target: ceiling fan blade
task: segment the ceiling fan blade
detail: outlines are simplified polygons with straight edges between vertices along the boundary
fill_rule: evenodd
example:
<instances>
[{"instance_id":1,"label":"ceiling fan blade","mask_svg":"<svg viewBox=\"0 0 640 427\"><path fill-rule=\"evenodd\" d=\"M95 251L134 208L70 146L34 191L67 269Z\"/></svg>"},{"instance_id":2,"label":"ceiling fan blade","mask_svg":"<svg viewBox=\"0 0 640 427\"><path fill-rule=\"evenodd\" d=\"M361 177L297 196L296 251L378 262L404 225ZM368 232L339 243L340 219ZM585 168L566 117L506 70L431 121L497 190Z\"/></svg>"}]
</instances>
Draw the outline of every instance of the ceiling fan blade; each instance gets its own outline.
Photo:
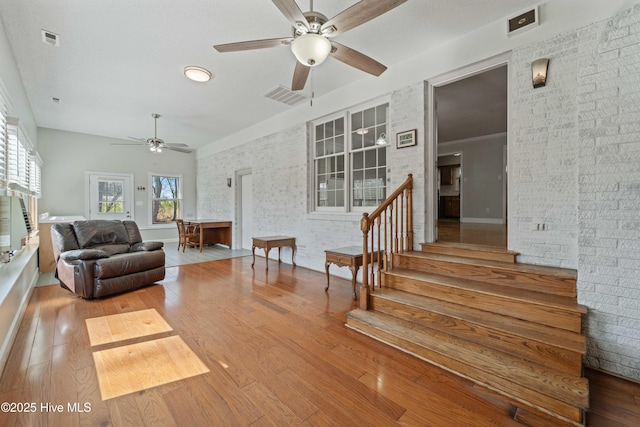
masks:
<instances>
[{"instance_id":1,"label":"ceiling fan blade","mask_svg":"<svg viewBox=\"0 0 640 427\"><path fill-rule=\"evenodd\" d=\"M183 148L179 147L167 146L166 144L162 147L160 148L165 149L179 152L184 153L191 153L194 151L191 149Z\"/></svg>"},{"instance_id":2,"label":"ceiling fan blade","mask_svg":"<svg viewBox=\"0 0 640 427\"><path fill-rule=\"evenodd\" d=\"M292 40L291 36L286 38L267 39L238 42L223 44L215 45L213 46L217 51L222 53L239 51L260 49L276 47L288 44Z\"/></svg>"},{"instance_id":3,"label":"ceiling fan blade","mask_svg":"<svg viewBox=\"0 0 640 427\"><path fill-rule=\"evenodd\" d=\"M378 76L384 72L387 68L387 67L375 60L353 49L335 42L331 42L334 49L330 55L336 59L346 64L373 75Z\"/></svg>"},{"instance_id":4,"label":"ceiling fan blade","mask_svg":"<svg viewBox=\"0 0 640 427\"><path fill-rule=\"evenodd\" d=\"M146 143L148 142L147 139L143 138L131 137L127 137L130 139L131 139L141 142Z\"/></svg>"},{"instance_id":5,"label":"ceiling fan blade","mask_svg":"<svg viewBox=\"0 0 640 427\"><path fill-rule=\"evenodd\" d=\"M338 35L367 22L377 17L406 2L406 0L362 0L347 9L346 9L334 17L328 20L321 28L321 33L328 37L332 37ZM331 27L335 28L331 31Z\"/></svg>"},{"instance_id":6,"label":"ceiling fan blade","mask_svg":"<svg viewBox=\"0 0 640 427\"><path fill-rule=\"evenodd\" d=\"M301 22L308 30L308 22L302 11L294 0L273 0L273 2L283 15L295 26L296 23Z\"/></svg>"},{"instance_id":7,"label":"ceiling fan blade","mask_svg":"<svg viewBox=\"0 0 640 427\"><path fill-rule=\"evenodd\" d=\"M306 66L296 60L296 66L294 72L292 83L292 91L296 91L304 89L311 67Z\"/></svg>"},{"instance_id":8,"label":"ceiling fan blade","mask_svg":"<svg viewBox=\"0 0 640 427\"><path fill-rule=\"evenodd\" d=\"M188 145L183 143L163 143L163 146L166 147L188 148Z\"/></svg>"},{"instance_id":9,"label":"ceiling fan blade","mask_svg":"<svg viewBox=\"0 0 640 427\"><path fill-rule=\"evenodd\" d=\"M112 142L111 145L126 145L139 146L146 145L146 142L142 142Z\"/></svg>"}]
</instances>

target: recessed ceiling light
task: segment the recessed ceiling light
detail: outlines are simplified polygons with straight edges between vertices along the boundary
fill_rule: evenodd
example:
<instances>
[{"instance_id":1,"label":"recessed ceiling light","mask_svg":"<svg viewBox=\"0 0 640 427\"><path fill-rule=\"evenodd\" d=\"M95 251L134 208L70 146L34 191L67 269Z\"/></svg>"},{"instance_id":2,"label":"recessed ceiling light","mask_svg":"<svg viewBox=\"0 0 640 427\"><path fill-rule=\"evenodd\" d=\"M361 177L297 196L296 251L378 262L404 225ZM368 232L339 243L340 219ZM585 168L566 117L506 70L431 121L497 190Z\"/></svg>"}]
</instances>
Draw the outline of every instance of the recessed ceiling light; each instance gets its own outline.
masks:
<instances>
[{"instance_id":1,"label":"recessed ceiling light","mask_svg":"<svg viewBox=\"0 0 640 427\"><path fill-rule=\"evenodd\" d=\"M209 81L212 77L212 73L204 68L196 66L188 66L183 70L186 77L194 81L199 82L205 82Z\"/></svg>"}]
</instances>

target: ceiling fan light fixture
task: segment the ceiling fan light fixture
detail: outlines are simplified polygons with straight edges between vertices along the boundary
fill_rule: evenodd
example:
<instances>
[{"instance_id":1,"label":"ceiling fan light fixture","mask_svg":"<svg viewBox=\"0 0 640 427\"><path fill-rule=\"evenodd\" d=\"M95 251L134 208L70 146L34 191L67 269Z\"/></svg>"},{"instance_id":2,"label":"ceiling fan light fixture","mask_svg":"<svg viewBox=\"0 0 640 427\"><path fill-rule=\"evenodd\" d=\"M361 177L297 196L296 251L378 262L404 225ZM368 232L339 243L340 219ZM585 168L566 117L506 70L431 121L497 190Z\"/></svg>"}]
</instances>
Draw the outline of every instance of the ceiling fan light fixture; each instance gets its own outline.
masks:
<instances>
[{"instance_id":1,"label":"ceiling fan light fixture","mask_svg":"<svg viewBox=\"0 0 640 427\"><path fill-rule=\"evenodd\" d=\"M332 47L330 41L323 36L312 33L308 33L297 37L291 42L291 49L299 62L306 66L316 66L321 64L327 57L331 51Z\"/></svg>"},{"instance_id":2,"label":"ceiling fan light fixture","mask_svg":"<svg viewBox=\"0 0 640 427\"><path fill-rule=\"evenodd\" d=\"M191 80L198 82L206 82L210 80L212 76L211 72L201 67L195 66L187 66L184 70L185 76Z\"/></svg>"}]
</instances>

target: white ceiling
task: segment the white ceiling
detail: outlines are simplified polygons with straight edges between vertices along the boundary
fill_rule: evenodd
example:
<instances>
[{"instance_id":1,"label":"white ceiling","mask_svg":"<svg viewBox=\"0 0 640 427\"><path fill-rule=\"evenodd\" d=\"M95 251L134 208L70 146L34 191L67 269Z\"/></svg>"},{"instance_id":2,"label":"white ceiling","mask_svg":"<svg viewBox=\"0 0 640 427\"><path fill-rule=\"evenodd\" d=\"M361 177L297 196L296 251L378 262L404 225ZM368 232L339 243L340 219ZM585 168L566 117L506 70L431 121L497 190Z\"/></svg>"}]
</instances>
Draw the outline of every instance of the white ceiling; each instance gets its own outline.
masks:
<instances>
[{"instance_id":1,"label":"white ceiling","mask_svg":"<svg viewBox=\"0 0 640 427\"><path fill-rule=\"evenodd\" d=\"M159 113L158 136L169 142L180 142L196 148L234 133L293 107L267 99L262 95L279 84L290 88L295 60L288 47L219 54L211 46L230 42L291 36L291 25L270 0L112 0L108 1L70 0L1 0L0 11L38 126L125 139L129 136L146 138L153 135L152 113ZM335 40L374 58L390 68L434 46L517 12L537 2L529 0L409 0L392 11L339 36ZM376 78L328 57L313 73L316 98L362 78ZM331 17L358 1L352 0L315 0L313 9ZM207 83L191 82L184 77L183 68L189 65L203 66L215 74L214 79ZM60 34L60 47L53 47L41 42L41 29ZM302 11L310 9L308 0L297 0ZM52 97L61 98L60 103L53 103Z\"/></svg>"}]
</instances>

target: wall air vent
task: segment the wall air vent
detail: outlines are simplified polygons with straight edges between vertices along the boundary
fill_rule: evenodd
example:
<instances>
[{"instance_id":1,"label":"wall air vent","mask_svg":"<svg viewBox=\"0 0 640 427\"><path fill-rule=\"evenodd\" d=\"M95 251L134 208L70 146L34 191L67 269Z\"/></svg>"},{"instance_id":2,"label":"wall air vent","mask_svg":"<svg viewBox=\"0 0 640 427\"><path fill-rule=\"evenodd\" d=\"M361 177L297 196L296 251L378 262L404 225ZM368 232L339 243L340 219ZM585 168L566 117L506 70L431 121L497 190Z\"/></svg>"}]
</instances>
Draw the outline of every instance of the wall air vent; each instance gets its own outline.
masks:
<instances>
[{"instance_id":1,"label":"wall air vent","mask_svg":"<svg viewBox=\"0 0 640 427\"><path fill-rule=\"evenodd\" d=\"M264 96L275 101L283 103L292 106L308 100L310 98L307 96L290 90L280 85L275 88L271 90L264 94Z\"/></svg>"},{"instance_id":2,"label":"wall air vent","mask_svg":"<svg viewBox=\"0 0 640 427\"><path fill-rule=\"evenodd\" d=\"M533 28L539 25L538 7L522 12L515 16L508 18L507 25L507 36L510 37Z\"/></svg>"},{"instance_id":3,"label":"wall air vent","mask_svg":"<svg viewBox=\"0 0 640 427\"><path fill-rule=\"evenodd\" d=\"M42 36L42 41L47 44L58 47L59 45L59 35L49 31L45 30L41 30Z\"/></svg>"}]
</instances>

